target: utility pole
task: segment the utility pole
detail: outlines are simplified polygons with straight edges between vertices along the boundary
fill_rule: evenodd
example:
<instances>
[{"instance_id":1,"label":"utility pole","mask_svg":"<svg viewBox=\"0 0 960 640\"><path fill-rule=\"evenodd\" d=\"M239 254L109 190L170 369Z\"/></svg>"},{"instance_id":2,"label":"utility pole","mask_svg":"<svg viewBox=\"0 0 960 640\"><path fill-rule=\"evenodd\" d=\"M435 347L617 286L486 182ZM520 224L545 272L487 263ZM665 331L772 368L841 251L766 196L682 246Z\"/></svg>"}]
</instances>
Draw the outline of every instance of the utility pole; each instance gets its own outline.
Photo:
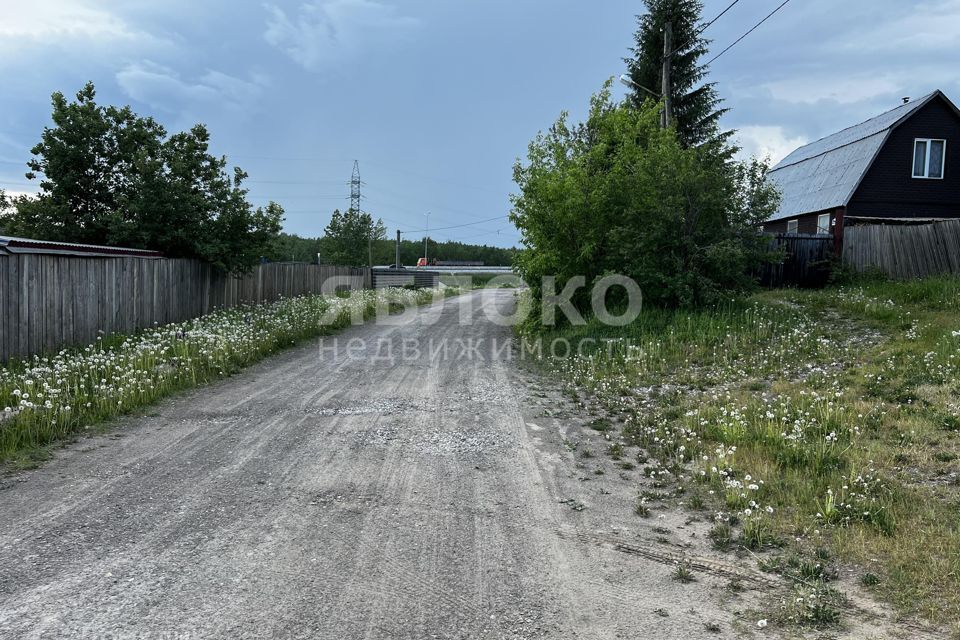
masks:
<instances>
[{"instance_id":1,"label":"utility pole","mask_svg":"<svg viewBox=\"0 0 960 640\"><path fill-rule=\"evenodd\" d=\"M661 92L664 102L664 108L661 120L662 128L669 128L671 123L672 115L671 111L672 107L671 94L671 77L672 39L672 22L667 22L664 26L664 51L662 69L662 83Z\"/></svg>"},{"instance_id":2,"label":"utility pole","mask_svg":"<svg viewBox=\"0 0 960 640\"><path fill-rule=\"evenodd\" d=\"M428 245L429 219L430 211L425 214L426 218L426 224L424 240L424 261L427 262L428 256Z\"/></svg>"},{"instance_id":3,"label":"utility pole","mask_svg":"<svg viewBox=\"0 0 960 640\"><path fill-rule=\"evenodd\" d=\"M395 266L397 269L401 268L400 257L401 235L401 231L398 229L396 233L396 249Z\"/></svg>"}]
</instances>

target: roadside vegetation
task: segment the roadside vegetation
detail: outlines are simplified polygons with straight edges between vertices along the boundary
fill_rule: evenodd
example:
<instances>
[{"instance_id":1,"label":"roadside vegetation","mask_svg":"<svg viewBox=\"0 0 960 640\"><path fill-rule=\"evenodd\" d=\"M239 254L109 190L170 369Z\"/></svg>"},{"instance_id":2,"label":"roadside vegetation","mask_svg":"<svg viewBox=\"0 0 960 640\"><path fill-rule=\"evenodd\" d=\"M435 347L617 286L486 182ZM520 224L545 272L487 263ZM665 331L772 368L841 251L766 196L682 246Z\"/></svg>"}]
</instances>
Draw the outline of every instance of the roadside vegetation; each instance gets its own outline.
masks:
<instances>
[{"instance_id":1,"label":"roadside vegetation","mask_svg":"<svg viewBox=\"0 0 960 640\"><path fill-rule=\"evenodd\" d=\"M846 598L833 585L837 564L856 567L862 585L902 611L949 627L960 636L960 334L960 279L944 277L912 282L865 281L816 291L776 290L692 310L647 309L633 324L618 329L595 322L528 336L524 339L570 340L573 356L542 361L565 385L567 395L603 415L611 445L624 460L632 458L665 498L661 505L711 510L714 523L710 536L716 549L761 552L760 568L789 577L797 592L770 611L771 623L821 627L839 623ZM644 501L645 512L656 504Z\"/></svg>"},{"instance_id":2,"label":"roadside vegetation","mask_svg":"<svg viewBox=\"0 0 960 640\"><path fill-rule=\"evenodd\" d=\"M709 538L717 550L759 554L762 569L786 576L795 590L757 623L813 627L836 626L849 602L837 586L838 564L859 570L861 586L894 604L900 612L951 627L960 637L960 506L960 280L949 277L902 283L863 279L818 291L782 290L756 293L756 274L765 263L783 260L757 230L779 207L779 195L767 180L764 161L733 161L736 150L718 123L723 110L701 58L709 48L702 37L702 3L696 0L646 0L627 67L633 94L620 103L613 100L609 81L592 99L586 120L572 124L565 113L530 143L526 159L515 164L511 219L523 235L515 267L530 288L519 300L530 311L520 329L526 352L540 355L546 368L565 383L565 395L590 414L590 426L608 440L608 452L623 472L636 468L643 477L633 511L646 518L658 507L681 505L713 516ZM643 293L643 312L625 327L607 326L594 317L583 326L553 326L540 304L572 283L571 307L590 319L593 286L611 273L628 277ZM674 113L656 97L668 22L684 53L675 56ZM604 293L607 308L637 310L627 287L613 287Z\"/></svg>"},{"instance_id":3,"label":"roadside vegetation","mask_svg":"<svg viewBox=\"0 0 960 640\"><path fill-rule=\"evenodd\" d=\"M110 335L83 349L65 349L54 355L38 356L0 368L0 461L17 466L29 466L45 455L47 446L86 431L103 422L144 407L174 393L230 375L278 351L308 339L331 334L349 325L352 317L371 318L380 308L390 311L433 301L437 295L456 295L457 288L445 288L441 294L436 290L389 289L356 291L336 296L304 296L261 305L249 305L221 310L196 319L149 329L132 335Z\"/></svg>"},{"instance_id":4,"label":"roadside vegetation","mask_svg":"<svg viewBox=\"0 0 960 640\"><path fill-rule=\"evenodd\" d=\"M518 273L530 287L536 302L554 292L543 290L544 277L555 277L558 290L580 277L589 285L611 273L629 277L642 289L645 303L668 307L690 307L714 303L754 286L753 272L766 260L773 260L768 240L755 231L778 207L778 193L764 178L767 166L760 161L734 162L727 159L729 150L712 145L689 148L682 146L675 130L658 125L660 103L647 101L637 109L625 102L613 102L610 81L592 100L588 119L580 124L569 123L565 114L530 143L526 162L517 162L513 175L520 192L512 197L511 219L523 235L524 248L514 261ZM581 287L570 300L581 313L590 309L591 295L587 287ZM616 304L623 291L611 289L607 298Z\"/></svg>"}]
</instances>

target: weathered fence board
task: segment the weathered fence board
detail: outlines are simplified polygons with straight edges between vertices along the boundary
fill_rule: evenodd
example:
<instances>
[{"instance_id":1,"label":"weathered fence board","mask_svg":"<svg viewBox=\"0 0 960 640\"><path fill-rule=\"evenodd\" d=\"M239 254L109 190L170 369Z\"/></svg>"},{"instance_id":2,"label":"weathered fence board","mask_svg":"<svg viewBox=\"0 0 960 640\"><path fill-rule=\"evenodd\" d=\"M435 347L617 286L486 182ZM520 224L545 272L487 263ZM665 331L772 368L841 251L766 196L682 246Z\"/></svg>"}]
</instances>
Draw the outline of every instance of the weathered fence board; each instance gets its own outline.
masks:
<instances>
[{"instance_id":1,"label":"weathered fence board","mask_svg":"<svg viewBox=\"0 0 960 640\"><path fill-rule=\"evenodd\" d=\"M908 279L948 273L960 274L960 220L948 220L919 225L869 225L849 227L844 230L843 258L845 264L857 271L862 272L873 269L879 270L896 279Z\"/></svg>"},{"instance_id":2,"label":"weathered fence board","mask_svg":"<svg viewBox=\"0 0 960 640\"><path fill-rule=\"evenodd\" d=\"M259 264L251 273L241 277L227 276L210 265L194 260L81 257L38 254L0 254L0 361L54 351L66 346L81 346L94 342L99 334L126 333L161 324L181 321L207 314L215 309L309 294L333 294L339 289L371 288L371 270L301 264Z\"/></svg>"},{"instance_id":3,"label":"weathered fence board","mask_svg":"<svg viewBox=\"0 0 960 640\"><path fill-rule=\"evenodd\" d=\"M770 248L774 251L783 250L784 258L780 263L763 265L760 275L760 281L763 286L770 287L793 286L800 287L820 287L825 285L829 279L831 258L833 254L833 238L829 236L801 234L779 234L770 238Z\"/></svg>"}]
</instances>

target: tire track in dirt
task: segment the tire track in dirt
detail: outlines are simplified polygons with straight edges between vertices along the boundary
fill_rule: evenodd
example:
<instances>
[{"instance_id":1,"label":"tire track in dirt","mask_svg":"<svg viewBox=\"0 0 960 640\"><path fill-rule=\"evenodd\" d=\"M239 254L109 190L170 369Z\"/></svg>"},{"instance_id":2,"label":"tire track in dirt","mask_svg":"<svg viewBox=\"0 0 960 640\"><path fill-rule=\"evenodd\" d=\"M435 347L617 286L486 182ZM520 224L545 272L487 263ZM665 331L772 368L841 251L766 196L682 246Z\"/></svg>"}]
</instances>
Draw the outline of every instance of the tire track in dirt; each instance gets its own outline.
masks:
<instances>
[{"instance_id":1,"label":"tire track in dirt","mask_svg":"<svg viewBox=\"0 0 960 640\"><path fill-rule=\"evenodd\" d=\"M756 589L776 589L785 587L784 581L772 579L760 572L750 570L744 567L720 562L710 559L679 552L673 552L627 542L615 536L594 534L568 529L557 529L556 533L558 537L645 559L673 567L682 563L693 571L731 580L741 581L745 587Z\"/></svg>"},{"instance_id":2,"label":"tire track in dirt","mask_svg":"<svg viewBox=\"0 0 960 640\"><path fill-rule=\"evenodd\" d=\"M607 518L591 485L575 481L579 472L557 455L555 445L533 437L524 420L525 388L507 356L461 359L456 341L511 340L511 331L486 320L485 311L511 308L514 296L507 290L485 290L422 309L396 325L351 327L338 336L341 347L354 338L367 344L353 352L321 350L317 342L276 355L231 378L159 404L154 415L128 418L117 427L122 438L100 437L71 446L42 469L20 474L0 496L0 637L49 637L410 638L627 638L651 629L651 610L670 608L670 619L652 618L659 638L711 638L702 621L724 614L705 584L681 587L669 579L669 566L676 558L615 537L591 534L585 517ZM405 340L419 341L424 351L409 359L379 359L381 344L392 344L396 354ZM591 510L582 515L558 503L558 496L591 502ZM698 559L694 568L725 577L730 570ZM430 340L453 342L447 355L427 349Z\"/></svg>"}]
</instances>

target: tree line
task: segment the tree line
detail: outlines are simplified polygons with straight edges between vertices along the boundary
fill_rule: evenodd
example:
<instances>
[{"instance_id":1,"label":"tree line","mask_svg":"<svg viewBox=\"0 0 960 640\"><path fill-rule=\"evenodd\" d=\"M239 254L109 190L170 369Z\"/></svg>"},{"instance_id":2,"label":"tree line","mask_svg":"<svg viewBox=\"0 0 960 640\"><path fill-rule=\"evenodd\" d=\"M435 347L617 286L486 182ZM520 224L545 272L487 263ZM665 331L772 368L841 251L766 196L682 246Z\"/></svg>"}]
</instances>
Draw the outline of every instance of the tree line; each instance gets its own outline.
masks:
<instances>
[{"instance_id":1,"label":"tree line","mask_svg":"<svg viewBox=\"0 0 960 640\"><path fill-rule=\"evenodd\" d=\"M317 262L318 258L322 264L338 264L354 266L367 266L372 261L372 265L390 265L395 263L396 244L395 240L383 238L373 240L369 245L365 240L342 244L338 238L329 234L318 238L307 238L293 234L281 233L268 257L273 262ZM489 266L510 266L517 252L517 249L449 241L439 242L428 238L428 255L430 259L458 261L480 261ZM400 245L400 259L402 265L415 265L424 252L424 239L412 240L402 239Z\"/></svg>"}]
</instances>

